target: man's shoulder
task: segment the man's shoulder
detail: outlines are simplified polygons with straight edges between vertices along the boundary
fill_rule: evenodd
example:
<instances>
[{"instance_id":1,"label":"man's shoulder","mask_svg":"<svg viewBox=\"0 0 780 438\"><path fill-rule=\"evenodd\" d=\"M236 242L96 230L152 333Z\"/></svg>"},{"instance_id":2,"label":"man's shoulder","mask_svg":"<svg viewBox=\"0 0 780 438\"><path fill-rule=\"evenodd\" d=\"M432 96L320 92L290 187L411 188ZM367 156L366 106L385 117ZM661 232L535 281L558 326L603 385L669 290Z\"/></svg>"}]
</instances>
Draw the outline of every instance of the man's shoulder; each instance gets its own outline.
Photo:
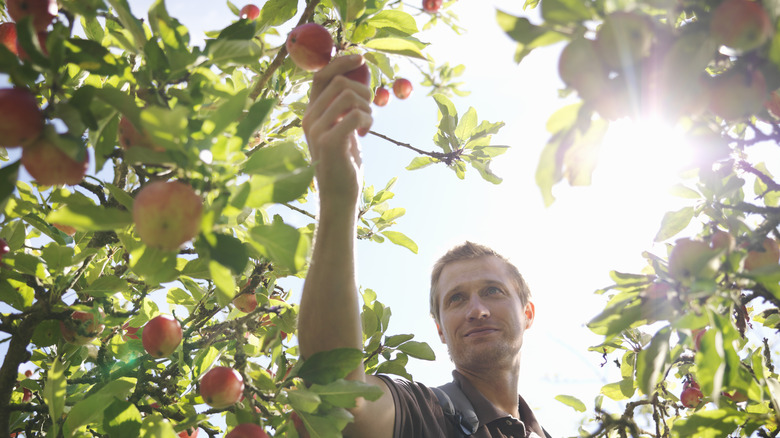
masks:
<instances>
[{"instance_id":1,"label":"man's shoulder","mask_svg":"<svg viewBox=\"0 0 780 438\"><path fill-rule=\"evenodd\" d=\"M377 375L387 386L392 394L395 407L395 437L413 438L439 436L451 436L450 426L434 391L428 386L420 382L414 381L399 377L384 375Z\"/></svg>"}]
</instances>

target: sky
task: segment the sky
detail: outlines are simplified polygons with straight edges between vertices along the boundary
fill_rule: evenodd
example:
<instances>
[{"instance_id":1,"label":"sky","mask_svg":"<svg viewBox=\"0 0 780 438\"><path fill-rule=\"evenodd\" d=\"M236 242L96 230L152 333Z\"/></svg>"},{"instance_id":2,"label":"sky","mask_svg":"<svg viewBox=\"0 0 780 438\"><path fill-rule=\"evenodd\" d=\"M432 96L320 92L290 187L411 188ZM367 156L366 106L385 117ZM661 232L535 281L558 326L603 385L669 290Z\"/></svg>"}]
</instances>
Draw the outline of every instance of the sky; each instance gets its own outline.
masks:
<instances>
[{"instance_id":1,"label":"sky","mask_svg":"<svg viewBox=\"0 0 780 438\"><path fill-rule=\"evenodd\" d=\"M498 186L482 180L477 172L469 169L463 182L442 164L411 172L403 169L416 155L372 135L362 139L366 184L381 188L394 176L399 177L390 206L407 208L395 227L418 243L419 255L389 243L359 242L358 285L376 290L378 299L394 311L388 334L411 333L434 348L438 359L434 362L412 360L407 368L417 381L436 386L451 380L452 365L427 310L430 268L435 260L449 248L468 239L491 246L516 264L529 283L536 307L536 320L524 340L520 392L535 411L542 425L554 436L575 436L581 415L553 399L558 394L576 395L591 408L601 386L617 379L612 370L601 369L602 356L586 350L601 341L584 326L604 307L605 299L592 292L610 284L610 270L637 272L645 265L640 253L646 250L665 251L652 243L664 213L685 205L667 193L678 148L673 137L657 138L662 129L620 124L611 131L591 187L571 188L562 184L553 190L558 200L547 208L533 179L539 155L549 136L544 126L549 115L569 101L559 98L560 83L556 67L560 45L534 52L519 65L513 62L515 45L495 23L496 9L535 19L536 11L523 11L521 0L462 0L450 5L466 32L462 36L444 28L424 33L420 39L432 43L428 51L438 62L466 65L463 88L472 92L469 96L452 98L461 115L472 105L482 120L507 124L493 139L493 144L512 146L506 154L495 159L491 169L505 180ZM392 99L386 107L375 108L373 130L424 150L435 150L432 139L436 129L436 105L419 82L421 78L416 66L403 62L399 75L410 78L416 89L408 100ZM195 45L205 31L221 28L236 18L224 2L205 0L168 0L168 11L190 29ZM128 0L135 15L144 16L152 0ZM407 11L416 15L420 0L406 0ZM299 284L291 283L294 302L300 300ZM308 218L287 214L288 221L305 223ZM421 27L428 17L421 14L418 21Z\"/></svg>"}]
</instances>

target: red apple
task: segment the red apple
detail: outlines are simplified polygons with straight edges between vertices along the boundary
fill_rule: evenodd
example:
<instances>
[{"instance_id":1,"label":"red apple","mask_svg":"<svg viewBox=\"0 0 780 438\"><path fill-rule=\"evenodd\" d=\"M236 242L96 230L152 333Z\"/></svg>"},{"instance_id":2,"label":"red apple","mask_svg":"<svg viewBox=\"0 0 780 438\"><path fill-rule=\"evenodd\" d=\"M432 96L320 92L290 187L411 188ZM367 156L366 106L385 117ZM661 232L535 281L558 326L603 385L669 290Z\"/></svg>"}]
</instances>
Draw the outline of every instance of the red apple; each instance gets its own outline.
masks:
<instances>
[{"instance_id":1,"label":"red apple","mask_svg":"<svg viewBox=\"0 0 780 438\"><path fill-rule=\"evenodd\" d=\"M235 370L231 368L222 366L217 366L208 371L200 380L200 394L206 403L214 408L221 409L231 406L239 401L243 395L244 383L241 375Z\"/></svg>"},{"instance_id":2,"label":"red apple","mask_svg":"<svg viewBox=\"0 0 780 438\"><path fill-rule=\"evenodd\" d=\"M298 412L292 412L291 417L294 427L300 438L310 438L310 435L303 422L303 421L297 413Z\"/></svg>"},{"instance_id":3,"label":"red apple","mask_svg":"<svg viewBox=\"0 0 780 438\"><path fill-rule=\"evenodd\" d=\"M118 127L118 131L119 143L124 149L128 149L132 147L139 147L146 148L158 151L164 151L165 149L156 145L146 133L138 130L129 119L122 115Z\"/></svg>"},{"instance_id":4,"label":"red apple","mask_svg":"<svg viewBox=\"0 0 780 438\"><path fill-rule=\"evenodd\" d=\"M694 342L694 346L696 351L700 351L702 339L705 334L706 334L707 330L707 328L702 328L698 329L692 330L692 335ZM698 383L697 385L694 381L693 383L698 389Z\"/></svg>"},{"instance_id":5,"label":"red apple","mask_svg":"<svg viewBox=\"0 0 780 438\"><path fill-rule=\"evenodd\" d=\"M2 259L2 257L10 252L10 248L5 239L0 238L0 262Z\"/></svg>"},{"instance_id":6,"label":"red apple","mask_svg":"<svg viewBox=\"0 0 780 438\"><path fill-rule=\"evenodd\" d=\"M73 344L82 345L89 343L99 335L105 327L100 321L95 321L92 313L90 312L76 310L72 312L70 321L60 321L60 328L63 338L68 342ZM103 315L102 308L99 314Z\"/></svg>"},{"instance_id":7,"label":"red apple","mask_svg":"<svg viewBox=\"0 0 780 438\"><path fill-rule=\"evenodd\" d=\"M712 78L707 89L709 98L709 108L714 114L727 120L742 120L761 111L764 103L768 97L768 91L765 77L760 70L747 71L743 70L738 70L727 72Z\"/></svg>"},{"instance_id":8,"label":"red apple","mask_svg":"<svg viewBox=\"0 0 780 438\"><path fill-rule=\"evenodd\" d=\"M577 91L584 100L596 99L604 95L609 81L607 69L599 57L597 50L596 43L592 40L584 38L578 38L573 40L562 50L558 64L559 75L564 83L569 87Z\"/></svg>"},{"instance_id":9,"label":"red apple","mask_svg":"<svg viewBox=\"0 0 780 438\"><path fill-rule=\"evenodd\" d=\"M371 85L370 84L371 78L370 70L368 66L364 63L359 67L344 74L348 78L361 83L367 86Z\"/></svg>"},{"instance_id":10,"label":"red apple","mask_svg":"<svg viewBox=\"0 0 780 438\"><path fill-rule=\"evenodd\" d=\"M246 4L240 11L239 17L243 19L254 20L258 18L260 14L260 10L259 7L253 4Z\"/></svg>"},{"instance_id":11,"label":"red apple","mask_svg":"<svg viewBox=\"0 0 780 438\"><path fill-rule=\"evenodd\" d=\"M334 45L332 37L326 28L316 23L311 22L299 26L293 29L288 36L286 43L287 50L295 64L302 69L309 71L318 71L330 62Z\"/></svg>"},{"instance_id":12,"label":"red apple","mask_svg":"<svg viewBox=\"0 0 780 438\"><path fill-rule=\"evenodd\" d=\"M167 315L159 315L147 322L144 327L142 335L142 342L145 350L152 356L157 358L166 357L174 352L182 340L182 329L180 324L174 317Z\"/></svg>"},{"instance_id":13,"label":"red apple","mask_svg":"<svg viewBox=\"0 0 780 438\"><path fill-rule=\"evenodd\" d=\"M129 338L130 339L139 339L137 333L139 329L140 328L136 327L129 326L129 323L125 323L122 327L123 331L124 329L124 334L122 335L123 339Z\"/></svg>"},{"instance_id":14,"label":"red apple","mask_svg":"<svg viewBox=\"0 0 780 438\"><path fill-rule=\"evenodd\" d=\"M23 388L23 394L22 403L29 403L32 399L32 394L31 390L27 388Z\"/></svg>"},{"instance_id":15,"label":"red apple","mask_svg":"<svg viewBox=\"0 0 780 438\"><path fill-rule=\"evenodd\" d=\"M158 248L167 251L175 251L184 243L192 239L199 232L203 205L202 200L189 185L179 181L155 181L142 187L136 196L133 207L133 217L137 233L142 241L148 246Z\"/></svg>"},{"instance_id":16,"label":"red apple","mask_svg":"<svg viewBox=\"0 0 780 438\"><path fill-rule=\"evenodd\" d=\"M634 12L618 11L607 15L597 33L596 39L598 51L606 65L617 72L633 67L641 59L649 55L653 41L653 31L651 23L647 16Z\"/></svg>"},{"instance_id":17,"label":"red apple","mask_svg":"<svg viewBox=\"0 0 780 438\"><path fill-rule=\"evenodd\" d=\"M698 387L698 385L694 386L692 385L684 388L680 396L680 400L683 405L688 408L694 408L698 406L701 402L703 395L701 391Z\"/></svg>"},{"instance_id":18,"label":"red apple","mask_svg":"<svg viewBox=\"0 0 780 438\"><path fill-rule=\"evenodd\" d=\"M729 233L725 231L721 230L716 230L710 237L710 247L714 249L722 250L726 252L730 252L734 250L736 246L736 241L734 237Z\"/></svg>"},{"instance_id":19,"label":"red apple","mask_svg":"<svg viewBox=\"0 0 780 438\"><path fill-rule=\"evenodd\" d=\"M413 88L411 83L408 79L402 78L398 78L400 79L396 79L393 85L393 91L396 97L403 100L409 97L412 92Z\"/></svg>"},{"instance_id":20,"label":"red apple","mask_svg":"<svg viewBox=\"0 0 780 438\"><path fill-rule=\"evenodd\" d=\"M748 400L748 396L743 392L739 390L735 390L730 393L725 391L722 392L721 395L731 400L736 403L739 403L744 402Z\"/></svg>"},{"instance_id":21,"label":"red apple","mask_svg":"<svg viewBox=\"0 0 780 438\"><path fill-rule=\"evenodd\" d=\"M778 246L778 242L771 238L766 237L762 243L763 250L752 250L748 252L744 260L744 269L750 271L758 269L762 267L776 265L780 262L780 246Z\"/></svg>"},{"instance_id":22,"label":"red apple","mask_svg":"<svg viewBox=\"0 0 780 438\"><path fill-rule=\"evenodd\" d=\"M47 186L52 185L76 185L82 181L88 169L88 155L85 151L84 159L79 162L70 157L46 137L40 137L23 148L21 162L27 171L39 184Z\"/></svg>"},{"instance_id":23,"label":"red apple","mask_svg":"<svg viewBox=\"0 0 780 438\"><path fill-rule=\"evenodd\" d=\"M384 87L380 87L376 89L374 98L373 103L378 106L385 106L389 101L390 97L390 93L388 89Z\"/></svg>"},{"instance_id":24,"label":"red apple","mask_svg":"<svg viewBox=\"0 0 780 438\"><path fill-rule=\"evenodd\" d=\"M34 28L38 31L44 31L58 14L57 0L7 0L6 4L8 13L14 21L18 22L23 18L31 15Z\"/></svg>"},{"instance_id":25,"label":"red apple","mask_svg":"<svg viewBox=\"0 0 780 438\"><path fill-rule=\"evenodd\" d=\"M261 426L255 424L249 423L244 423L238 425L225 435L225 438L270 438L266 433Z\"/></svg>"},{"instance_id":26,"label":"red apple","mask_svg":"<svg viewBox=\"0 0 780 438\"><path fill-rule=\"evenodd\" d=\"M249 313L256 309L258 304L256 296L254 292L247 293L241 294L234 298L233 303L239 310L245 313Z\"/></svg>"},{"instance_id":27,"label":"red apple","mask_svg":"<svg viewBox=\"0 0 780 438\"><path fill-rule=\"evenodd\" d=\"M746 0L725 0L712 11L712 18L710 24L710 33L716 42L738 52L745 52L753 50L763 45L772 37L774 30L770 17L758 1Z\"/></svg>"},{"instance_id":28,"label":"red apple","mask_svg":"<svg viewBox=\"0 0 780 438\"><path fill-rule=\"evenodd\" d=\"M0 119L0 147L9 147L24 146L39 137L44 127L44 118L34 95L24 88L5 88L0 90L0 114L4 115Z\"/></svg>"},{"instance_id":29,"label":"red apple","mask_svg":"<svg viewBox=\"0 0 780 438\"><path fill-rule=\"evenodd\" d=\"M4 45L7 49L13 53L18 55L17 38L17 34L16 27L15 23L9 22L0 23L0 44Z\"/></svg>"},{"instance_id":30,"label":"red apple","mask_svg":"<svg viewBox=\"0 0 780 438\"><path fill-rule=\"evenodd\" d=\"M423 0L423 10L430 13L434 13L438 11L441 7L443 2L443 0Z\"/></svg>"},{"instance_id":31,"label":"red apple","mask_svg":"<svg viewBox=\"0 0 780 438\"><path fill-rule=\"evenodd\" d=\"M182 431L177 434L181 438L197 438L200 429L198 428L189 428L187 429Z\"/></svg>"}]
</instances>

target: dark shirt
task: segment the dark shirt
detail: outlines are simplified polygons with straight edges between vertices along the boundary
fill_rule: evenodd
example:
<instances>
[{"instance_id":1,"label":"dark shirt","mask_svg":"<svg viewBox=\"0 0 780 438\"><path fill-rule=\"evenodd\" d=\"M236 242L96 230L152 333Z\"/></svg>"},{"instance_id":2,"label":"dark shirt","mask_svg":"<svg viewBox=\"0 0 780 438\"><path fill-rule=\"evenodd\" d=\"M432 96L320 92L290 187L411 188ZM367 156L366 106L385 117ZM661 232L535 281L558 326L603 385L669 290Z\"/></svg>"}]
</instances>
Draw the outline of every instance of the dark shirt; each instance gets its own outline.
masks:
<instances>
[{"instance_id":1,"label":"dark shirt","mask_svg":"<svg viewBox=\"0 0 780 438\"><path fill-rule=\"evenodd\" d=\"M395 407L394 438L448 438L462 436L445 416L435 394L431 389L421 383L379 375L389 388L393 398ZM471 402L481 425L472 438L528 438L545 437L544 432L526 402L519 396L518 404L521 419L517 419L493 406L465 377L456 371L452 371L454 380Z\"/></svg>"}]
</instances>

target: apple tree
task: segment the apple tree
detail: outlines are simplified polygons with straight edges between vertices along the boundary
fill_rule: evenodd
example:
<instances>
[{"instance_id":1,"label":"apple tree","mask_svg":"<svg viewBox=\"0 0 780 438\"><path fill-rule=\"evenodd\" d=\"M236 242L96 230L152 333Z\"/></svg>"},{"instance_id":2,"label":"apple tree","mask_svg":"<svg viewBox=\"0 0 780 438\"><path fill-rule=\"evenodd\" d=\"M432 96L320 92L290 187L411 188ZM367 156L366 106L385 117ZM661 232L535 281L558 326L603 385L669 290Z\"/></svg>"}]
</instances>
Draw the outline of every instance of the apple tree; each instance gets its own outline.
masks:
<instances>
[{"instance_id":1,"label":"apple tree","mask_svg":"<svg viewBox=\"0 0 780 438\"><path fill-rule=\"evenodd\" d=\"M289 56L285 36L296 27L316 22L328 41L299 39L299 44L333 47L333 56L359 51L368 63L361 80L373 89L390 88L410 60L430 65L439 117L431 148L415 147L381 133L371 133L415 153L410 170L441 162L462 179L469 165L490 182L500 182L488 165L505 149L490 142L503 123L480 122L473 108L460 116L449 96L460 93L454 80L459 69L437 65L426 55L419 25L457 26L455 17L438 2L425 2L426 8L381 0L270 0L257 7L226 5L237 17L208 32L202 45L195 44L187 26L170 15L163 0L155 1L147 12L132 10L127 0L0 0L0 162L0 330L6 353L0 368L0 434L6 436L190 437L197 433L219 436L235 429L234 436L339 437L356 397L377 398L376 388L342 379L363 361L368 371L405 375L408 358L433 359L433 350L410 335L386 333L391 312L370 289L363 289L365 350L334 350L301 360L296 345L296 308L290 279L303 278L316 219L307 201L316 189L301 125L312 75ZM405 209L393 205L392 182L365 186L358 239L397 244L417 252L415 241L393 228ZM20 178L21 167L32 177ZM406 94L413 84L402 82Z\"/></svg>"},{"instance_id":2,"label":"apple tree","mask_svg":"<svg viewBox=\"0 0 780 438\"><path fill-rule=\"evenodd\" d=\"M675 189L690 205L665 215L655 240L665 249L659 254L646 252L647 267L637 273L611 272L614 284L597 292L607 298L605 309L589 322L589 328L604 339L591 349L603 357L603 367L614 367L619 379L604 386L595 401L595 410L580 430L581 436L616 437L710 437L741 436L776 437L780 432L780 391L777 332L780 327L780 183L775 176L780 132L780 43L777 2L745 0L637 1L527 0L524 6L539 9L540 22L498 11L498 24L518 43L515 58L520 63L530 52L553 45L562 48L557 69L565 88L561 94L571 102L552 115L548 124L551 135L538 164L536 178L546 203L554 202L552 187L565 180L572 185L589 185L601 139L615 120L661 120L682 130L684 143L695 158L686 164L688 178ZM585 404L569 395L558 399L584 413ZM771 152L756 151L768 145Z\"/></svg>"}]
</instances>

